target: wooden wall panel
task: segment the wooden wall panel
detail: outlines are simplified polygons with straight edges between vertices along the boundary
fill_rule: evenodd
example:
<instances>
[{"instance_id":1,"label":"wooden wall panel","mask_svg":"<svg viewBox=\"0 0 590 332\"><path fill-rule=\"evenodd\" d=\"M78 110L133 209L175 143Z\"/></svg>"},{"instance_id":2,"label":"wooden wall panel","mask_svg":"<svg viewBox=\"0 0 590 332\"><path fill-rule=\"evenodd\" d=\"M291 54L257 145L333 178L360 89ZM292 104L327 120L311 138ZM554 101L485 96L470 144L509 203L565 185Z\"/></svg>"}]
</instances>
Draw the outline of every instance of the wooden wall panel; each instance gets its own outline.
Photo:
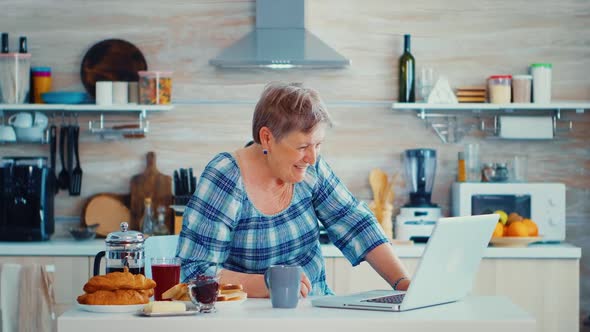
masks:
<instances>
[{"instance_id":1,"label":"wooden wall panel","mask_svg":"<svg viewBox=\"0 0 590 332\"><path fill-rule=\"evenodd\" d=\"M590 248L590 175L590 118L589 114L575 115L574 130L566 140L536 142L487 140L476 130L459 143L443 145L434 133L411 113L390 111L389 105L397 96L397 60L402 50L402 35L410 32L418 70L423 66L432 66L438 75L446 76L453 87L483 84L490 74L524 73L528 64L541 61L554 63L553 80L554 99L590 100L590 3L585 0L540 0L533 3L523 0L473 1L467 0L439 1L335 0L307 1L307 25L310 30L352 61L351 68L336 70L218 70L208 64L209 59L251 30L254 22L254 1L113 0L96 2L69 0L0 0L2 11L2 30L10 33L13 50L19 35L28 35L33 65L52 66L54 90L83 90L79 76L80 62L87 49L101 39L120 38L136 44L144 53L150 69L174 70L174 102L179 105L173 111L150 116L151 131L146 139L102 141L83 130L81 148L84 176L81 197L75 198L59 193L56 203L58 216L78 216L86 198L97 192L129 192L129 178L143 169L146 151L157 151L159 170L170 175L175 168L193 166L198 174L217 151L233 151L249 140L252 109L264 85L273 80L302 81L318 90L327 102L337 124L328 136L323 153L346 184L361 199L371 199L367 173L376 166L391 172L400 171L400 154L407 148L425 147L437 149L439 157L433 200L442 206L444 214L449 214L449 187L454 178L457 152L467 143L479 142L484 160L497 161L510 158L516 151L529 155L530 181L556 181L567 183L568 241L586 249ZM582 257L581 311L590 312L590 259ZM47 155L47 147L34 145L2 145L0 155ZM407 194L401 177L397 184L396 207L406 202ZM91 118L82 116L79 121L85 123Z\"/></svg>"}]
</instances>

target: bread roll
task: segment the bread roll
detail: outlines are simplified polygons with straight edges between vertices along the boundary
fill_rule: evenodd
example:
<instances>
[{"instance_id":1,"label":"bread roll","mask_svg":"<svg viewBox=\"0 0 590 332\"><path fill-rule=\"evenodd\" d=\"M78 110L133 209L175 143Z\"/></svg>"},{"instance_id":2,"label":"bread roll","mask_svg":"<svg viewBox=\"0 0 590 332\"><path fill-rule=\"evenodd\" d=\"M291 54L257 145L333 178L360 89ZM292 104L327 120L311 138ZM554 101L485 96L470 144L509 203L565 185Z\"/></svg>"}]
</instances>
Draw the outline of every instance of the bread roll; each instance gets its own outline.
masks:
<instances>
[{"instance_id":1,"label":"bread roll","mask_svg":"<svg viewBox=\"0 0 590 332\"><path fill-rule=\"evenodd\" d=\"M240 291L243 290L243 286L240 284L222 284L219 286L219 290L220 294L225 294L234 292L238 290Z\"/></svg>"},{"instance_id":2,"label":"bread roll","mask_svg":"<svg viewBox=\"0 0 590 332\"><path fill-rule=\"evenodd\" d=\"M165 291L162 295L162 299L168 299L179 300L184 297L188 298L188 285L185 283L181 283L176 285Z\"/></svg>"},{"instance_id":3,"label":"bread roll","mask_svg":"<svg viewBox=\"0 0 590 332\"><path fill-rule=\"evenodd\" d=\"M149 302L149 298L153 293L153 289L148 290L115 290L111 291L107 290L101 290L91 293L85 293L77 298L78 303L90 305L125 305L144 304Z\"/></svg>"},{"instance_id":4,"label":"bread roll","mask_svg":"<svg viewBox=\"0 0 590 332\"><path fill-rule=\"evenodd\" d=\"M218 295L217 300L218 301L220 302L225 301L236 301L244 299L246 299L248 294L240 290L234 290L234 291L230 293L222 294Z\"/></svg>"},{"instance_id":5,"label":"bread roll","mask_svg":"<svg viewBox=\"0 0 590 332\"><path fill-rule=\"evenodd\" d=\"M135 275L128 272L112 272L105 275L94 276L84 285L83 290L87 293L93 293L100 290L108 290L108 291L125 289L126 290L143 290L153 288L157 285L154 280L145 277L144 275L140 274Z\"/></svg>"}]
</instances>

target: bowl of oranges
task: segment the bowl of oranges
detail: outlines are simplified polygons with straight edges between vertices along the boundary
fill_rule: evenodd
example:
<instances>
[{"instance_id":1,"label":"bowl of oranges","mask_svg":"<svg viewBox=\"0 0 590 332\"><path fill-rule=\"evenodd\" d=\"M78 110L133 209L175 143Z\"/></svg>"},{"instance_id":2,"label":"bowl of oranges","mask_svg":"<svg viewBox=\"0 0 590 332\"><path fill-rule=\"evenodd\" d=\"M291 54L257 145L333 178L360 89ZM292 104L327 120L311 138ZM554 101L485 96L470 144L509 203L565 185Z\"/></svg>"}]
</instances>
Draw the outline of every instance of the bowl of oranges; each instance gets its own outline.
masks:
<instances>
[{"instance_id":1,"label":"bowl of oranges","mask_svg":"<svg viewBox=\"0 0 590 332\"><path fill-rule=\"evenodd\" d=\"M494 230L490 243L494 246L501 247L522 247L527 246L532 243L540 241L543 237L539 235L537 224L532 220L521 216L515 212L508 214L502 210L498 210L493 212L499 215L499 219Z\"/></svg>"}]
</instances>

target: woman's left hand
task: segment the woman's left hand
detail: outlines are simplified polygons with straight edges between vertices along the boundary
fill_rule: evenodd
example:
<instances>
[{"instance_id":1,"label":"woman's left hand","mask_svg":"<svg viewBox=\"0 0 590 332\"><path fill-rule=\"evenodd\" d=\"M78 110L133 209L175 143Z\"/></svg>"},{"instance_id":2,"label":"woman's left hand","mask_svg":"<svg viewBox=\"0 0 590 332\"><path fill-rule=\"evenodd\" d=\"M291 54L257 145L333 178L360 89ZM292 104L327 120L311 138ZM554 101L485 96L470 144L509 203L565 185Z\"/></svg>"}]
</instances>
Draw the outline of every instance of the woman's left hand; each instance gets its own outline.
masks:
<instances>
[{"instance_id":1,"label":"woman's left hand","mask_svg":"<svg viewBox=\"0 0 590 332\"><path fill-rule=\"evenodd\" d=\"M305 274L303 271L301 274L301 288L300 293L301 297L305 298L312 290L311 282Z\"/></svg>"}]
</instances>

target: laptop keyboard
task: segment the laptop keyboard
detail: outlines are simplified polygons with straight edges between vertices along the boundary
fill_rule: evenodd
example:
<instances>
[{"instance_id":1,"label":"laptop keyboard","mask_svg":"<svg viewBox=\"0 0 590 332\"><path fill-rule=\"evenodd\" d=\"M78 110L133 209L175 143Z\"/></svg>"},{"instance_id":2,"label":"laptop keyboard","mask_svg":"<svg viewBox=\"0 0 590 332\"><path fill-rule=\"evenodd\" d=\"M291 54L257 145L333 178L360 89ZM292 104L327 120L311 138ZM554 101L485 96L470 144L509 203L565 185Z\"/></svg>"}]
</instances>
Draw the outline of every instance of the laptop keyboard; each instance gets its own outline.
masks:
<instances>
[{"instance_id":1,"label":"laptop keyboard","mask_svg":"<svg viewBox=\"0 0 590 332\"><path fill-rule=\"evenodd\" d=\"M398 304L402 303L405 293L400 293L402 294L397 294L381 297L362 300L362 302L372 302L381 303Z\"/></svg>"}]
</instances>

